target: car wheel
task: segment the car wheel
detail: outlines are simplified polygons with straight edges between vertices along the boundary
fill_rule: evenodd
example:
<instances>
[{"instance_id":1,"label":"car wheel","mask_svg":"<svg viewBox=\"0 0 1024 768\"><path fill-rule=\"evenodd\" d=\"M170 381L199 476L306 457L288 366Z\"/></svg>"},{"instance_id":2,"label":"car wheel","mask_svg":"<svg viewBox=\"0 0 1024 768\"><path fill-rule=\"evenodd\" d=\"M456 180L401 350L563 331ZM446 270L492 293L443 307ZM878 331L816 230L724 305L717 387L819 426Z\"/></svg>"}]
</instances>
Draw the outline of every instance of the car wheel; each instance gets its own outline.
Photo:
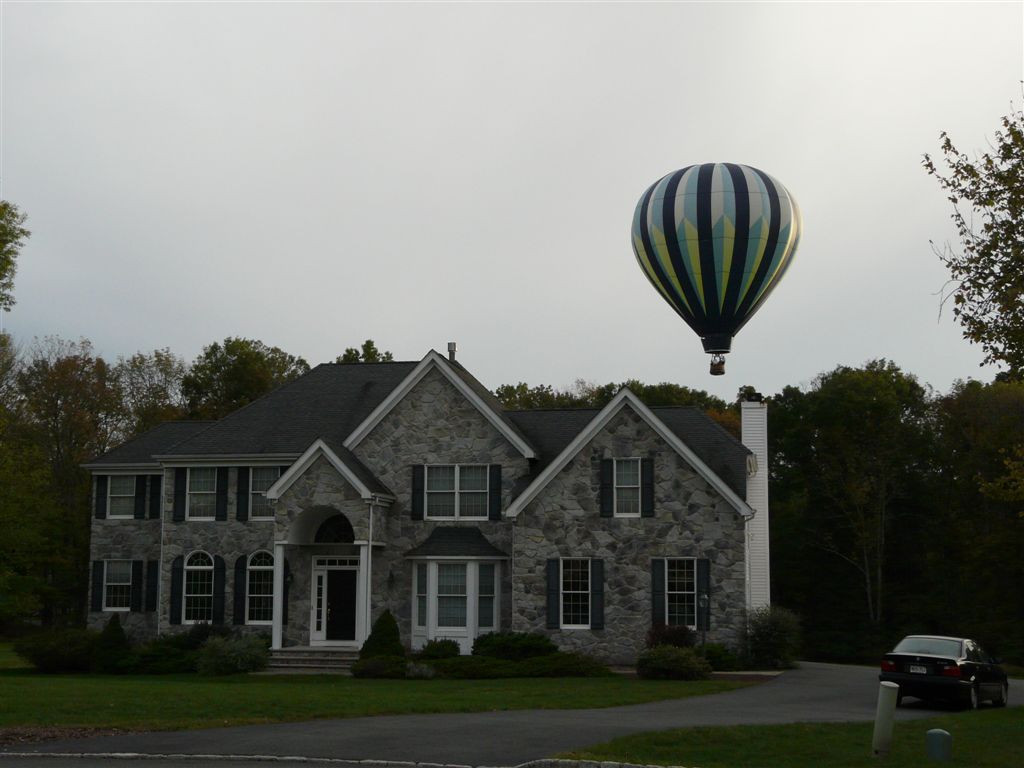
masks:
<instances>
[{"instance_id":1,"label":"car wheel","mask_svg":"<svg viewBox=\"0 0 1024 768\"><path fill-rule=\"evenodd\" d=\"M979 709L979 694L977 685L972 685L969 690L967 705L968 709L975 710Z\"/></svg>"},{"instance_id":2,"label":"car wheel","mask_svg":"<svg viewBox=\"0 0 1024 768\"><path fill-rule=\"evenodd\" d=\"M993 700L993 705L997 707L1003 707L1007 706L1008 700L1008 682L1004 682L1000 690L1000 694L997 698Z\"/></svg>"}]
</instances>

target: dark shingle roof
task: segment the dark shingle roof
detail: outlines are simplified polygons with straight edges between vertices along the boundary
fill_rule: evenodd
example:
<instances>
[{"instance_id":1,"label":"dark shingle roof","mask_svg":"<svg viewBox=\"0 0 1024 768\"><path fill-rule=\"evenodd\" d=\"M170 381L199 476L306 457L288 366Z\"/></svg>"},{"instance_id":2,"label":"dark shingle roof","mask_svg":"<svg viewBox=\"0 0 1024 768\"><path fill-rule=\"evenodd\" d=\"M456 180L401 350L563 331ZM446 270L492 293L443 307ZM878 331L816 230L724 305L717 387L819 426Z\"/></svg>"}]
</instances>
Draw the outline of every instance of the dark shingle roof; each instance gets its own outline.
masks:
<instances>
[{"instance_id":1,"label":"dark shingle roof","mask_svg":"<svg viewBox=\"0 0 1024 768\"><path fill-rule=\"evenodd\" d=\"M425 557L481 557L508 558L508 555L490 543L476 527L439 526L435 528L424 542L406 552L404 556L408 558Z\"/></svg>"},{"instance_id":2,"label":"dark shingle roof","mask_svg":"<svg viewBox=\"0 0 1024 768\"><path fill-rule=\"evenodd\" d=\"M225 417L203 432L179 443L166 451L166 455L269 454L302 454L318 437L339 445L416 366L417 362L394 362L390 363L321 364L306 374Z\"/></svg>"},{"instance_id":3,"label":"dark shingle roof","mask_svg":"<svg viewBox=\"0 0 1024 768\"><path fill-rule=\"evenodd\" d=\"M356 455L342 445L339 441L324 439L324 442L372 493L394 497L394 493L385 485L360 461Z\"/></svg>"},{"instance_id":4,"label":"dark shingle roof","mask_svg":"<svg viewBox=\"0 0 1024 768\"><path fill-rule=\"evenodd\" d=\"M191 437L215 423L211 421L173 421L163 423L120 445L92 461L88 466L99 465L140 464L156 464L153 455L162 453L173 445Z\"/></svg>"}]
</instances>

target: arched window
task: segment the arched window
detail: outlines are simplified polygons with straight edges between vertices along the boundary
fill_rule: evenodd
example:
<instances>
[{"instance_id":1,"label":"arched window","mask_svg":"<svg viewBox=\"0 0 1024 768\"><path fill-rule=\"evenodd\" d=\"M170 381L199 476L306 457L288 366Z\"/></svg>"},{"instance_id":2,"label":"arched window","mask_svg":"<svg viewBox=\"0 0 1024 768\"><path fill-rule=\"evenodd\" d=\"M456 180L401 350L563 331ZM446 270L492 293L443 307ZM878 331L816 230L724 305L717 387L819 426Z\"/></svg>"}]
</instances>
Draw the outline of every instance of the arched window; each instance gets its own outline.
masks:
<instances>
[{"instance_id":1,"label":"arched window","mask_svg":"<svg viewBox=\"0 0 1024 768\"><path fill-rule=\"evenodd\" d=\"M198 551L190 554L186 559L184 567L184 623L191 623L210 622L213 618L213 596L214 566L212 557L204 552Z\"/></svg>"},{"instance_id":2,"label":"arched window","mask_svg":"<svg viewBox=\"0 0 1024 768\"><path fill-rule=\"evenodd\" d=\"M246 624L271 624L273 617L273 576L274 560L273 555L265 551L259 551L251 555L248 561L247 572L247 583Z\"/></svg>"},{"instance_id":3,"label":"arched window","mask_svg":"<svg viewBox=\"0 0 1024 768\"><path fill-rule=\"evenodd\" d=\"M314 540L315 543L352 543L354 540L354 532L351 524L344 514L338 514L329 518L322 523L317 531Z\"/></svg>"}]
</instances>

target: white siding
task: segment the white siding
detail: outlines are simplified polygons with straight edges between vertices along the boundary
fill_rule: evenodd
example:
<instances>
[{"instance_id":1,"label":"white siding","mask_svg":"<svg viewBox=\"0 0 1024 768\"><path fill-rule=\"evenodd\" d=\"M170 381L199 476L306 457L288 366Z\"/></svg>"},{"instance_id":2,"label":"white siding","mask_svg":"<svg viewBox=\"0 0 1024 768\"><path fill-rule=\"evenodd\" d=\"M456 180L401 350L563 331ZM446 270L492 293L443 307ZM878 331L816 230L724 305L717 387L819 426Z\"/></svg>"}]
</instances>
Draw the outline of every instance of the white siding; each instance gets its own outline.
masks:
<instances>
[{"instance_id":1,"label":"white siding","mask_svg":"<svg viewBox=\"0 0 1024 768\"><path fill-rule=\"evenodd\" d=\"M741 406L742 422L742 443L753 452L756 466L754 472L748 472L746 501L755 511L754 517L747 522L747 602L750 609L770 605L770 570L767 424L767 404L756 402L743 402Z\"/></svg>"}]
</instances>

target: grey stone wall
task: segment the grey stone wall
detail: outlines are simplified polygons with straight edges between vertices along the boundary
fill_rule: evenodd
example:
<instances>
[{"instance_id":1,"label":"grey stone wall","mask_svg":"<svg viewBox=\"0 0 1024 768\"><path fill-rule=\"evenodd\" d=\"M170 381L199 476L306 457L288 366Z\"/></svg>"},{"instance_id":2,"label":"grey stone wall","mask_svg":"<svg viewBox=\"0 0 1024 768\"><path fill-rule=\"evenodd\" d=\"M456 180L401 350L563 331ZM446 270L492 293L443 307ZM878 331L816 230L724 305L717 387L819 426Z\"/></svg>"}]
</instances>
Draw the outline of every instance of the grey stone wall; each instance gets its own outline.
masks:
<instances>
[{"instance_id":1,"label":"grey stone wall","mask_svg":"<svg viewBox=\"0 0 1024 768\"><path fill-rule=\"evenodd\" d=\"M707 641L736 645L745 621L744 519L627 405L551 482L515 520L515 550L513 572L514 630L548 633L561 648L587 652L613 663L633 663L652 623L651 591L651 559L674 557L710 558L711 564L711 626ZM560 557L602 558L605 570L605 630L546 630L546 560ZM601 459L636 457L653 458L656 488L654 518L603 518L599 516L599 475Z\"/></svg>"}]
</instances>

